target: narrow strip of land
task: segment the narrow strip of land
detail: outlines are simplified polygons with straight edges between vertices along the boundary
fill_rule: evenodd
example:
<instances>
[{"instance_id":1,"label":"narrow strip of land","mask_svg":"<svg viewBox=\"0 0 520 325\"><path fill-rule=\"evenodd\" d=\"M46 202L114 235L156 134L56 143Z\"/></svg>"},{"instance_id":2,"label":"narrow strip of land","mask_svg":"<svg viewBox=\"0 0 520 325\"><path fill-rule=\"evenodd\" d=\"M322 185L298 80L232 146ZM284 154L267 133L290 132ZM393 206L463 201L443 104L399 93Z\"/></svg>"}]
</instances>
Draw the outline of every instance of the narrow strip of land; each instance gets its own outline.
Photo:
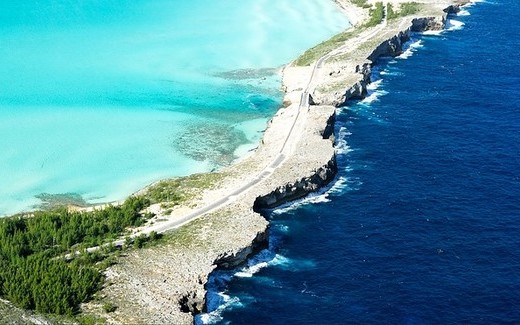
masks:
<instances>
[{"instance_id":1,"label":"narrow strip of land","mask_svg":"<svg viewBox=\"0 0 520 325\"><path fill-rule=\"evenodd\" d=\"M217 210L238 199L240 196L254 188L258 184L271 176L277 168L284 164L293 149L291 140L298 137L295 130L298 121L307 117L305 113L310 106L310 99L314 88L317 70L322 68L325 61L329 59L332 55L348 52L352 45L366 42L378 34L387 24L386 17L380 24L366 31L350 42L320 57L312 66L312 72L308 81L306 88L302 90L299 103L292 103L298 105L297 112L286 135L283 143L278 154L267 167L257 174L255 178L240 186L232 192L218 199L213 202L190 213L180 217L149 226L132 235L133 237L152 232L162 233L179 227L207 213ZM116 245L122 245L125 241L121 239L113 243ZM94 250L97 248L92 248L89 250Z\"/></svg>"}]
</instances>

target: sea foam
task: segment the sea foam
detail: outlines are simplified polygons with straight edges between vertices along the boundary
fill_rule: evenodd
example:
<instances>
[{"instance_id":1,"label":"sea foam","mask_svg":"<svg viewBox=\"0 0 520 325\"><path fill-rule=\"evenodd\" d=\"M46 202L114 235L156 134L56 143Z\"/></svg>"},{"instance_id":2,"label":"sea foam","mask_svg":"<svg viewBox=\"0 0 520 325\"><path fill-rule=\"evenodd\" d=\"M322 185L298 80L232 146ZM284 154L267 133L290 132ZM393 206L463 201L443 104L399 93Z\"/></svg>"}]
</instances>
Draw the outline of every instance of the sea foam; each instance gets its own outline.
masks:
<instances>
[{"instance_id":1,"label":"sea foam","mask_svg":"<svg viewBox=\"0 0 520 325\"><path fill-rule=\"evenodd\" d=\"M463 28L465 24L463 22L453 19L448 19L446 24L446 28L448 31L452 31L459 30Z\"/></svg>"},{"instance_id":2,"label":"sea foam","mask_svg":"<svg viewBox=\"0 0 520 325\"><path fill-rule=\"evenodd\" d=\"M418 41L413 41L409 42L405 45L405 49L403 53L396 58L403 59L407 59L413 55L417 50L418 49L424 47L423 41L421 40L416 40Z\"/></svg>"}]
</instances>

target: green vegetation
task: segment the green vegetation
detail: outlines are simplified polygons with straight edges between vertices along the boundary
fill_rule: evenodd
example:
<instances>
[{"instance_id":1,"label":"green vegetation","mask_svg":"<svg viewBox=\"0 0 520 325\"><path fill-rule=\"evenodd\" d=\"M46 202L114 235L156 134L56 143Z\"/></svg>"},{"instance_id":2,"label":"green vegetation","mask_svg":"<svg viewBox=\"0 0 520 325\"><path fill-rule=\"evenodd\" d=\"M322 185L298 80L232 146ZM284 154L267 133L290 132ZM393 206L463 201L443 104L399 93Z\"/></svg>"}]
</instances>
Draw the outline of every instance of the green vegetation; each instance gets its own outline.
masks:
<instances>
[{"instance_id":1,"label":"green vegetation","mask_svg":"<svg viewBox=\"0 0 520 325\"><path fill-rule=\"evenodd\" d=\"M369 20L365 23L364 27L373 27L379 24L383 21L384 17L384 7L382 2L377 2L376 4L375 2L375 7L370 9L369 12Z\"/></svg>"},{"instance_id":2,"label":"green vegetation","mask_svg":"<svg viewBox=\"0 0 520 325\"><path fill-rule=\"evenodd\" d=\"M344 31L304 52L294 63L297 66L308 66L326 54L337 48L350 39L354 37L367 28L376 26L382 22L384 17L384 7L382 2L377 2L374 7L369 10L369 19L363 25L352 30ZM353 3L364 8L370 8L370 5L367 4L366 0L353 0Z\"/></svg>"},{"instance_id":3,"label":"green vegetation","mask_svg":"<svg viewBox=\"0 0 520 325\"><path fill-rule=\"evenodd\" d=\"M0 219L0 296L11 301L14 305L26 309L33 309L39 312L71 316L77 312L80 303L88 301L101 286L103 279L101 271L112 263L114 259L106 258L113 255L114 247L109 245L93 253L86 253L85 248L109 242L123 234L127 228L142 225L149 216L139 213L150 204L149 200L141 197L131 197L120 206L89 212L72 212L65 209L35 212L32 216L17 216ZM66 253L71 253L72 258L68 260L63 257ZM144 243L140 240L138 246ZM76 254L79 250L83 253Z\"/></svg>"},{"instance_id":4,"label":"green vegetation","mask_svg":"<svg viewBox=\"0 0 520 325\"><path fill-rule=\"evenodd\" d=\"M117 306L114 304L110 302L106 302L108 303L103 304L103 310L108 313L111 313L117 310Z\"/></svg>"},{"instance_id":5,"label":"green vegetation","mask_svg":"<svg viewBox=\"0 0 520 325\"><path fill-rule=\"evenodd\" d=\"M104 320L96 316L92 315L82 315L76 319L79 325L92 325L105 324Z\"/></svg>"},{"instance_id":6,"label":"green vegetation","mask_svg":"<svg viewBox=\"0 0 520 325\"><path fill-rule=\"evenodd\" d=\"M366 2L368 1L366 0L351 0L352 3L357 6L363 8L369 8L372 6Z\"/></svg>"},{"instance_id":7,"label":"green vegetation","mask_svg":"<svg viewBox=\"0 0 520 325\"><path fill-rule=\"evenodd\" d=\"M399 14L402 16L405 16L415 14L420 11L421 5L421 4L414 2L411 2L407 3L402 3L400 6L400 10Z\"/></svg>"},{"instance_id":8,"label":"green vegetation","mask_svg":"<svg viewBox=\"0 0 520 325\"><path fill-rule=\"evenodd\" d=\"M395 11L392 4L390 3L388 3L387 6L387 19L390 20L394 19L399 17L399 13Z\"/></svg>"},{"instance_id":9,"label":"green vegetation","mask_svg":"<svg viewBox=\"0 0 520 325\"><path fill-rule=\"evenodd\" d=\"M166 208L181 204L193 199L202 192L201 190L213 188L218 181L222 180L226 175L222 173L202 173L174 179L161 181L148 188L145 197L149 199L151 203L165 203L165 208Z\"/></svg>"},{"instance_id":10,"label":"green vegetation","mask_svg":"<svg viewBox=\"0 0 520 325\"><path fill-rule=\"evenodd\" d=\"M402 3L400 6L400 10L396 11L393 7L391 3L388 4L388 19L390 20L410 15L416 14L420 9L421 4L414 2L409 2L407 3Z\"/></svg>"},{"instance_id":11,"label":"green vegetation","mask_svg":"<svg viewBox=\"0 0 520 325\"><path fill-rule=\"evenodd\" d=\"M361 31L357 29L355 30L351 30L340 33L325 41L304 52L295 62L295 66L307 66L311 64L318 59L336 48L346 41L352 38Z\"/></svg>"}]
</instances>

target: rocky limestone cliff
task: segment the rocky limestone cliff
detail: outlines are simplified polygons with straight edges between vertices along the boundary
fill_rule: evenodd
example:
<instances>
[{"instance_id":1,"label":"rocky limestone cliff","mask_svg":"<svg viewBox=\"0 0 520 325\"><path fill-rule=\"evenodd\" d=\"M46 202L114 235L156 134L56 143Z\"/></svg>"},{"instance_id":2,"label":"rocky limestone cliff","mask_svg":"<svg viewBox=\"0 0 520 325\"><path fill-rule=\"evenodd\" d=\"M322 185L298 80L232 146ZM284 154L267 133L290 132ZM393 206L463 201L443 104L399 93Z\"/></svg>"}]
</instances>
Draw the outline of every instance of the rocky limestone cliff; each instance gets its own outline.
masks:
<instances>
[{"instance_id":1,"label":"rocky limestone cliff","mask_svg":"<svg viewBox=\"0 0 520 325\"><path fill-rule=\"evenodd\" d=\"M435 17L429 17L417 18L413 19L411 23L410 30L413 32L421 32L431 30L440 30L444 28L446 21L446 15L441 15L443 16Z\"/></svg>"},{"instance_id":2,"label":"rocky limestone cliff","mask_svg":"<svg viewBox=\"0 0 520 325\"><path fill-rule=\"evenodd\" d=\"M403 46L410 38L412 32L421 32L431 30L440 30L445 28L448 15L459 12L461 5L457 4L448 6L441 15L436 16L411 18L409 25L402 30L392 35L385 39L371 51L366 53L366 60L363 62L355 62L350 56L331 62L326 63L326 69L329 69L327 76L323 81L324 85L342 83L348 88L339 88L331 90L317 87L313 95L313 100L316 105L332 105L338 107L344 105L348 100L365 98L367 94L367 87L371 82L370 78L372 71L372 67L380 57L394 57L403 53ZM360 48L358 56L364 51Z\"/></svg>"},{"instance_id":3,"label":"rocky limestone cliff","mask_svg":"<svg viewBox=\"0 0 520 325\"><path fill-rule=\"evenodd\" d=\"M371 82L372 67L380 57L385 57L390 56L394 57L403 53L403 44L410 40L411 31L421 30L425 30L428 28L440 28L437 24L437 18L433 17L428 18L419 18L412 21L412 27L400 32L389 39L386 40L381 43L371 52L367 58L368 62L356 65L355 71L359 74L359 80L345 90L343 94L340 92L336 94L341 96L333 99L332 104L336 106L343 106L348 100L365 98L368 92L367 87Z\"/></svg>"},{"instance_id":4,"label":"rocky limestone cliff","mask_svg":"<svg viewBox=\"0 0 520 325\"><path fill-rule=\"evenodd\" d=\"M257 196L254 201L253 210L258 211L265 209L273 208L294 200L302 198L313 192L317 191L324 187L332 181L337 173L337 165L334 146L334 129L336 117L335 107L331 106L319 106L313 105L306 109L299 108L306 111L300 113L308 115L306 119L314 122L307 123L306 128L302 130L301 137L298 145L285 165L287 169L282 168L278 176L273 179L278 179L277 184L274 182L266 188L265 194Z\"/></svg>"},{"instance_id":5,"label":"rocky limestone cliff","mask_svg":"<svg viewBox=\"0 0 520 325\"><path fill-rule=\"evenodd\" d=\"M333 155L327 164L315 170L312 174L297 181L278 187L273 191L266 195L260 196L255 200L253 208L256 211L263 209L273 208L294 200L301 198L324 187L333 180L337 172L337 164L335 155Z\"/></svg>"},{"instance_id":6,"label":"rocky limestone cliff","mask_svg":"<svg viewBox=\"0 0 520 325\"><path fill-rule=\"evenodd\" d=\"M230 269L238 266L246 262L248 259L250 257L261 249L266 247L268 242L268 235L267 230L263 232L258 232L257 235L251 243L251 244L239 250L235 251L227 251L219 255L213 264L217 266L217 268L224 269Z\"/></svg>"},{"instance_id":7,"label":"rocky limestone cliff","mask_svg":"<svg viewBox=\"0 0 520 325\"><path fill-rule=\"evenodd\" d=\"M399 55L403 53L403 44L410 40L410 28L400 32L391 38L383 42L375 48L373 52L369 55L367 59L374 63L381 57L388 56L394 57ZM370 71L370 69L366 69L365 71Z\"/></svg>"},{"instance_id":8,"label":"rocky limestone cliff","mask_svg":"<svg viewBox=\"0 0 520 325\"><path fill-rule=\"evenodd\" d=\"M213 264L218 269L228 269L236 267L244 263L253 255L263 248L267 246L267 240L268 236L266 227L265 231L258 231L256 237L252 240L250 244L241 247L237 247L233 249L229 249L219 254L214 261ZM206 286L209 274L202 273L197 276L197 284L183 294L182 293L178 299L178 303L182 312L194 315L201 313L205 310L206 302Z\"/></svg>"}]
</instances>

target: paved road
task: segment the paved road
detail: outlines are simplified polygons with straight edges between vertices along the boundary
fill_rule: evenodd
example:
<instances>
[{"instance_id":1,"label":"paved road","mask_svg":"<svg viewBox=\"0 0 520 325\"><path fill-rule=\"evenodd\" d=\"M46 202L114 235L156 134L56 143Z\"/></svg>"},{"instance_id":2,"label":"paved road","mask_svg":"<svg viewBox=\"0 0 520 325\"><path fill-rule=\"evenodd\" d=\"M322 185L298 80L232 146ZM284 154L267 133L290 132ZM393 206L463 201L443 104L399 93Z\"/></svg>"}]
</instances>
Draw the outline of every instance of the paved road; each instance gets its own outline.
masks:
<instances>
[{"instance_id":1,"label":"paved road","mask_svg":"<svg viewBox=\"0 0 520 325\"><path fill-rule=\"evenodd\" d=\"M287 157L290 149L287 145L291 137L301 112L310 107L310 95L313 91L313 83L317 70L323 67L324 62L332 56L345 51L346 53L351 44L347 44L319 58L314 64L311 76L307 84L306 88L302 93L298 110L290 129L286 137L279 153L269 166L264 169L252 180L238 188L231 193L217 200L182 217L155 224L130 236L136 237L142 234L148 234L154 231L158 233L162 233L179 227L205 214L223 207L236 200L238 196L242 195L270 176L279 166L283 164ZM360 35L359 41L363 42L373 37L387 25L386 16L383 22L370 32L365 35ZM124 244L125 240L121 239L111 243L116 246L120 246ZM90 252L98 250L101 247L97 246L86 250Z\"/></svg>"}]
</instances>

